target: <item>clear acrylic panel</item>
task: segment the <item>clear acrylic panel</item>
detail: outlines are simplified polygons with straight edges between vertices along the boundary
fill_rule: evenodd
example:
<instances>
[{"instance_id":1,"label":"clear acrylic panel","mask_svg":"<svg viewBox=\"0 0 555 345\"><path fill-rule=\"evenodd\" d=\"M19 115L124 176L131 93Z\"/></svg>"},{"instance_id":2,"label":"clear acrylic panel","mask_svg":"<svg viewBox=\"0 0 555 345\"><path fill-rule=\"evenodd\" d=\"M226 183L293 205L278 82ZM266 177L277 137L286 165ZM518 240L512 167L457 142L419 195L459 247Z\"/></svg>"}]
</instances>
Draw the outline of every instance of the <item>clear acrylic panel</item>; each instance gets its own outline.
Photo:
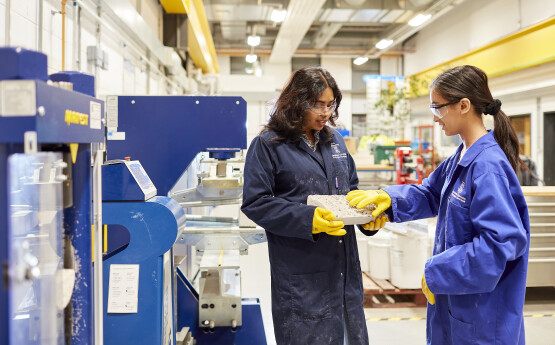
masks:
<instances>
[{"instance_id":1,"label":"clear acrylic panel","mask_svg":"<svg viewBox=\"0 0 555 345\"><path fill-rule=\"evenodd\" d=\"M38 153L36 154L15 154L10 157L8 163L9 194L8 198L10 219L8 232L10 247L10 289L11 293L10 308L11 313L10 324L10 344L26 345L30 344L53 345L64 344L64 304L62 296L63 272L63 210L61 177L63 166L61 153Z\"/></svg>"}]
</instances>

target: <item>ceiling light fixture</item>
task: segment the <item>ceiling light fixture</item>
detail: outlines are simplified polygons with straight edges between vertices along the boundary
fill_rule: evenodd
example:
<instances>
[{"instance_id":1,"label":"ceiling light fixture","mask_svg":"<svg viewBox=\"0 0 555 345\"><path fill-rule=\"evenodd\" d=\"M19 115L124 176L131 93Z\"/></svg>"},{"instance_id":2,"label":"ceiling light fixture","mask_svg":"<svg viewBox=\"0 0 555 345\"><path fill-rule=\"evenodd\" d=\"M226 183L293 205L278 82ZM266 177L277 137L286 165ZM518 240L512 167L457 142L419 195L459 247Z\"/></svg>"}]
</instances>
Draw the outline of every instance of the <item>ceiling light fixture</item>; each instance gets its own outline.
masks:
<instances>
[{"instance_id":1,"label":"ceiling light fixture","mask_svg":"<svg viewBox=\"0 0 555 345\"><path fill-rule=\"evenodd\" d=\"M285 19L287 14L287 10L281 10L273 9L272 13L271 14L271 20L277 23L283 22Z\"/></svg>"},{"instance_id":2,"label":"ceiling light fixture","mask_svg":"<svg viewBox=\"0 0 555 345\"><path fill-rule=\"evenodd\" d=\"M364 57L360 56L362 57L358 57L352 62L356 65L361 65L367 62L368 61L368 57Z\"/></svg>"},{"instance_id":3,"label":"ceiling light fixture","mask_svg":"<svg viewBox=\"0 0 555 345\"><path fill-rule=\"evenodd\" d=\"M260 36L252 35L250 36L248 36L247 41L248 45L253 46L257 46L259 45L261 40Z\"/></svg>"},{"instance_id":4,"label":"ceiling light fixture","mask_svg":"<svg viewBox=\"0 0 555 345\"><path fill-rule=\"evenodd\" d=\"M393 42L393 40L387 39L383 39L376 43L376 48L380 49L384 49L390 46Z\"/></svg>"},{"instance_id":5,"label":"ceiling light fixture","mask_svg":"<svg viewBox=\"0 0 555 345\"><path fill-rule=\"evenodd\" d=\"M257 55L252 53L245 56L247 57L245 58L246 62L251 63L253 63L257 61Z\"/></svg>"},{"instance_id":6,"label":"ceiling light fixture","mask_svg":"<svg viewBox=\"0 0 555 345\"><path fill-rule=\"evenodd\" d=\"M421 25L430 19L432 15L430 14L421 14L423 13L419 14L409 21L408 24L413 27L417 27Z\"/></svg>"}]
</instances>

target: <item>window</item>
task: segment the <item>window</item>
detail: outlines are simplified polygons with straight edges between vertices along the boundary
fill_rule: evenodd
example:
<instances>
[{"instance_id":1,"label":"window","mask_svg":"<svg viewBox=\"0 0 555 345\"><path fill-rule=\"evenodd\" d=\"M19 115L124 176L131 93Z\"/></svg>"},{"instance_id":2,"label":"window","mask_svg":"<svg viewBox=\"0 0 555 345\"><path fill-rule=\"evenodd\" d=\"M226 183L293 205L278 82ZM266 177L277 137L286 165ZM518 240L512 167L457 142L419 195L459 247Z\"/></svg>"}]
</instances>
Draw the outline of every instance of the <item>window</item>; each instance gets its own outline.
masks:
<instances>
[{"instance_id":1,"label":"window","mask_svg":"<svg viewBox=\"0 0 555 345\"><path fill-rule=\"evenodd\" d=\"M359 65L352 64L352 92L357 92L366 93L366 86L363 80L363 76L369 74L380 74L380 59L369 59L365 64Z\"/></svg>"},{"instance_id":2,"label":"window","mask_svg":"<svg viewBox=\"0 0 555 345\"><path fill-rule=\"evenodd\" d=\"M231 56L230 59L230 74L235 75L256 75L255 71L261 69L259 58L255 63L247 63L244 56Z\"/></svg>"}]
</instances>

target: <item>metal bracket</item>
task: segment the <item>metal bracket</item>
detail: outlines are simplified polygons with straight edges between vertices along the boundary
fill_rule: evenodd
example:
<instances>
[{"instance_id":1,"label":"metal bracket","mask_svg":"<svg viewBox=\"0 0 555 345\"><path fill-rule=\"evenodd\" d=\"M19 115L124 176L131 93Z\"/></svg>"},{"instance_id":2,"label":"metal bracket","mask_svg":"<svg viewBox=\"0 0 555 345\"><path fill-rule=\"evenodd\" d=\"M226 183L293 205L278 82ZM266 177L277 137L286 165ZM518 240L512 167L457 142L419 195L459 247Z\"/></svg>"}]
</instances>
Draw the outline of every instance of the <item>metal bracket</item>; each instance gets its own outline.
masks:
<instances>
[{"instance_id":1,"label":"metal bracket","mask_svg":"<svg viewBox=\"0 0 555 345\"><path fill-rule=\"evenodd\" d=\"M37 141L37 133L34 131L28 131L24 133L24 153L27 154L36 154L38 150L37 147L38 146Z\"/></svg>"}]
</instances>

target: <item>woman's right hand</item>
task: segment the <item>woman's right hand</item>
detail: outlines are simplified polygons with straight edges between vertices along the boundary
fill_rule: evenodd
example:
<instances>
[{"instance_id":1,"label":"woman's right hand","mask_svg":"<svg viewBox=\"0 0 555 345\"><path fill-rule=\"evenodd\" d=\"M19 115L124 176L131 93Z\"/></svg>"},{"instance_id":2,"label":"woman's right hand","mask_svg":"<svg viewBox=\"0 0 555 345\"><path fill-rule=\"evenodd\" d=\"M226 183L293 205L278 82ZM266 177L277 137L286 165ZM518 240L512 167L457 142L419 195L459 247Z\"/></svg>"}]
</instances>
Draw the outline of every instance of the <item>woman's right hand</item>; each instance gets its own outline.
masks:
<instances>
[{"instance_id":1,"label":"woman's right hand","mask_svg":"<svg viewBox=\"0 0 555 345\"><path fill-rule=\"evenodd\" d=\"M313 218L313 226L312 233L317 234L323 232L333 236L342 236L346 234L346 230L344 229L344 225L343 221L335 221L335 215L330 211L324 208L316 207Z\"/></svg>"},{"instance_id":2,"label":"woman's right hand","mask_svg":"<svg viewBox=\"0 0 555 345\"><path fill-rule=\"evenodd\" d=\"M381 190L353 190L347 194L346 198L349 203L349 205L354 206L356 205L357 209L361 209L371 204L376 205L376 209L372 212L372 216L376 217L388 209L391 205L391 198L385 191Z\"/></svg>"}]
</instances>

